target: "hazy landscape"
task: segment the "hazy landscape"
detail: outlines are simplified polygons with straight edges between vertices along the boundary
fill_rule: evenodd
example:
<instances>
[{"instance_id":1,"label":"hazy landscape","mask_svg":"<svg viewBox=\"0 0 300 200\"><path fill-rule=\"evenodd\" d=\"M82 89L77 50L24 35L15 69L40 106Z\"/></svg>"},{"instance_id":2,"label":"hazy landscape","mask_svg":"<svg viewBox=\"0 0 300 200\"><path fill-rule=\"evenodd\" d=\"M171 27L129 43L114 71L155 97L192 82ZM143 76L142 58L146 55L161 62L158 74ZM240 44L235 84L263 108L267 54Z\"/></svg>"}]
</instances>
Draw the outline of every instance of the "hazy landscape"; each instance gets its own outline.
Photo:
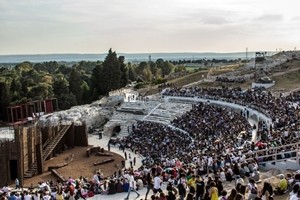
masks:
<instances>
[{"instance_id":1,"label":"hazy landscape","mask_svg":"<svg viewBox=\"0 0 300 200\"><path fill-rule=\"evenodd\" d=\"M166 60L183 60L183 59L187 60L208 59L228 59L226 60L235 59L246 59L246 56L250 59L255 57L255 52L249 52L246 54L246 52L226 53L196 53L190 52L188 53L129 53L118 53L119 56L125 56L126 62L135 62L148 61L150 56L154 61L160 58ZM61 61L69 62L88 61L99 61L97 60L104 61L106 54L101 54L41 54L25 55L27 54L21 55L0 55L0 63L17 63L25 61L33 62L34 63L38 62ZM268 52L269 55L274 54L274 52Z\"/></svg>"}]
</instances>

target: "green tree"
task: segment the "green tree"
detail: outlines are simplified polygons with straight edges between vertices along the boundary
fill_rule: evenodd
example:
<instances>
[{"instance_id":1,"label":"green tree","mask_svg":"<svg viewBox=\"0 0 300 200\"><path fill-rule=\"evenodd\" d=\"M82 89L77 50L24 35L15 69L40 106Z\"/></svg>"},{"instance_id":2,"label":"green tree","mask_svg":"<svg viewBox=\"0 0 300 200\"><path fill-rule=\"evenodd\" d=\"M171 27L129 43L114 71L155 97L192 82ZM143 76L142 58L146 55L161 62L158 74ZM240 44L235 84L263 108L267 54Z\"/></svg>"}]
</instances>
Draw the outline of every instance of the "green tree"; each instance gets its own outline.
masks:
<instances>
[{"instance_id":1,"label":"green tree","mask_svg":"<svg viewBox=\"0 0 300 200\"><path fill-rule=\"evenodd\" d=\"M174 66L173 64L168 62L169 61L164 61L161 69L162 71L163 78L164 77L168 75L173 71L174 67Z\"/></svg>"},{"instance_id":2,"label":"green tree","mask_svg":"<svg viewBox=\"0 0 300 200\"><path fill-rule=\"evenodd\" d=\"M27 61L25 62L23 62L19 64L17 64L15 68L18 73L21 74L23 73L21 72L27 72L32 70L33 69L32 65L33 64Z\"/></svg>"},{"instance_id":3,"label":"green tree","mask_svg":"<svg viewBox=\"0 0 300 200\"><path fill-rule=\"evenodd\" d=\"M90 89L88 85L84 80L81 86L82 94L82 100L84 104L87 104L91 102L90 91Z\"/></svg>"},{"instance_id":4,"label":"green tree","mask_svg":"<svg viewBox=\"0 0 300 200\"><path fill-rule=\"evenodd\" d=\"M71 72L72 70L72 68L67 66L64 64L63 64L59 66L58 71L67 77Z\"/></svg>"},{"instance_id":5,"label":"green tree","mask_svg":"<svg viewBox=\"0 0 300 200\"><path fill-rule=\"evenodd\" d=\"M56 97L58 97L62 95L63 94L69 94L69 83L67 79L62 75L61 77L56 78L53 84L53 91Z\"/></svg>"},{"instance_id":6,"label":"green tree","mask_svg":"<svg viewBox=\"0 0 300 200\"><path fill-rule=\"evenodd\" d=\"M45 99L53 95L53 93L52 86L45 83L40 83L36 85L31 88L28 94L28 98L35 99Z\"/></svg>"},{"instance_id":7,"label":"green tree","mask_svg":"<svg viewBox=\"0 0 300 200\"><path fill-rule=\"evenodd\" d=\"M6 110L7 108L10 104L10 98L11 100L10 94L10 90L9 86L7 82L1 81L0 84L0 119L4 121L7 121L7 114Z\"/></svg>"},{"instance_id":8,"label":"green tree","mask_svg":"<svg viewBox=\"0 0 300 200\"><path fill-rule=\"evenodd\" d=\"M56 61L52 61L48 62L45 62L43 63L46 67L48 73L53 74L58 70L59 66L58 62Z\"/></svg>"},{"instance_id":9,"label":"green tree","mask_svg":"<svg viewBox=\"0 0 300 200\"><path fill-rule=\"evenodd\" d=\"M125 61L125 57L123 56L119 56L119 60L118 58L120 64L121 78L121 87L125 87L128 83L128 77L127 68L124 62Z\"/></svg>"},{"instance_id":10,"label":"green tree","mask_svg":"<svg viewBox=\"0 0 300 200\"><path fill-rule=\"evenodd\" d=\"M22 85L19 79L18 78L14 78L11 83L10 91L11 95L11 101L14 102L19 100L20 98L21 100L22 95L21 97L22 91Z\"/></svg>"},{"instance_id":11,"label":"green tree","mask_svg":"<svg viewBox=\"0 0 300 200\"><path fill-rule=\"evenodd\" d=\"M77 104L82 104L82 88L81 90L82 80L79 71L75 68L77 67L73 67L70 75L69 82L69 88L70 92L74 94L75 95Z\"/></svg>"},{"instance_id":12,"label":"green tree","mask_svg":"<svg viewBox=\"0 0 300 200\"><path fill-rule=\"evenodd\" d=\"M138 66L137 66L135 70L137 75L143 75L143 71L149 67L148 63L144 61L143 61L141 62L140 62Z\"/></svg>"},{"instance_id":13,"label":"green tree","mask_svg":"<svg viewBox=\"0 0 300 200\"><path fill-rule=\"evenodd\" d=\"M61 94L58 99L59 99L58 104L59 102L59 106L58 106L61 110L65 110L71 108L73 106L77 105L76 98L76 96L72 93L68 93L70 94Z\"/></svg>"},{"instance_id":14,"label":"green tree","mask_svg":"<svg viewBox=\"0 0 300 200\"><path fill-rule=\"evenodd\" d=\"M157 73L158 69L156 63L155 63L151 61L149 62L150 68L152 75L157 77Z\"/></svg>"},{"instance_id":15,"label":"green tree","mask_svg":"<svg viewBox=\"0 0 300 200\"><path fill-rule=\"evenodd\" d=\"M110 49L103 63L103 69L101 74L100 85L99 83L100 89L100 91L103 91L106 95L109 91L113 90L118 89L121 87L121 75L120 64L117 58L117 54Z\"/></svg>"},{"instance_id":16,"label":"green tree","mask_svg":"<svg viewBox=\"0 0 300 200\"><path fill-rule=\"evenodd\" d=\"M174 69L174 72L177 72L186 71L186 67L183 65L178 65L180 66L176 66Z\"/></svg>"},{"instance_id":17,"label":"green tree","mask_svg":"<svg viewBox=\"0 0 300 200\"><path fill-rule=\"evenodd\" d=\"M93 69L96 65L100 64L100 62L84 61L80 61L78 64L77 69L81 70L88 74L91 74L93 70Z\"/></svg>"},{"instance_id":18,"label":"green tree","mask_svg":"<svg viewBox=\"0 0 300 200\"><path fill-rule=\"evenodd\" d=\"M101 86L100 88L102 69L103 69L102 65L98 64L100 65L96 65L93 70L92 73L90 80L90 84L91 100L97 100L101 94L104 94L104 91L101 91Z\"/></svg>"},{"instance_id":19,"label":"green tree","mask_svg":"<svg viewBox=\"0 0 300 200\"><path fill-rule=\"evenodd\" d=\"M48 71L46 65L45 65L42 63L36 63L33 67L36 71L41 72L43 72Z\"/></svg>"},{"instance_id":20,"label":"green tree","mask_svg":"<svg viewBox=\"0 0 300 200\"><path fill-rule=\"evenodd\" d=\"M134 68L133 70L133 66L129 65L128 68L128 79L131 81L136 81L136 74Z\"/></svg>"},{"instance_id":21,"label":"green tree","mask_svg":"<svg viewBox=\"0 0 300 200\"><path fill-rule=\"evenodd\" d=\"M143 76L145 80L151 82L153 77L153 76L151 72L150 67L148 67L144 69L143 72Z\"/></svg>"}]
</instances>

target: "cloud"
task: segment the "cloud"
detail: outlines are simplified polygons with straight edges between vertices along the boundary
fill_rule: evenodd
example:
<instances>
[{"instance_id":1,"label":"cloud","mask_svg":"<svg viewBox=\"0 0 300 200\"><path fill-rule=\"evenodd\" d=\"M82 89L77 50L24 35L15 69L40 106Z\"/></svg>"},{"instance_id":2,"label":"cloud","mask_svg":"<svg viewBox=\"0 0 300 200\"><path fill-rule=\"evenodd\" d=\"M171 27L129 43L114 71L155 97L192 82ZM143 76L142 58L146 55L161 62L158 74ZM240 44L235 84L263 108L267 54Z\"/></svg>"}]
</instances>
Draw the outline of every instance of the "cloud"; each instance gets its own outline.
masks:
<instances>
[{"instance_id":1,"label":"cloud","mask_svg":"<svg viewBox=\"0 0 300 200\"><path fill-rule=\"evenodd\" d=\"M261 16L254 19L253 21L260 22L274 22L283 21L283 16L278 14L265 14Z\"/></svg>"},{"instance_id":2,"label":"cloud","mask_svg":"<svg viewBox=\"0 0 300 200\"><path fill-rule=\"evenodd\" d=\"M202 21L204 24L213 25L221 25L229 23L227 22L229 21L224 18L220 17L210 17L208 18L203 18Z\"/></svg>"},{"instance_id":3,"label":"cloud","mask_svg":"<svg viewBox=\"0 0 300 200\"><path fill-rule=\"evenodd\" d=\"M297 17L294 17L290 20L293 21L300 21L300 16L295 16Z\"/></svg>"},{"instance_id":4,"label":"cloud","mask_svg":"<svg viewBox=\"0 0 300 200\"><path fill-rule=\"evenodd\" d=\"M0 17L1 27L0 36L0 54L18 53L89 52L105 52L110 46L119 51L127 52L142 51L187 51L191 50L198 51L213 50L217 51L221 49L230 51L232 44L243 47L250 44L256 45L259 38L271 41L275 37L274 44L281 40L288 39L292 41L299 41L298 34L300 30L299 24L300 18L297 13L297 0L289 0L296 3L287 3L283 1L273 1L271 7L269 2L258 0L253 0L246 2L238 0L153 0L149 1L137 0L83 0L0 0Z\"/></svg>"}]
</instances>

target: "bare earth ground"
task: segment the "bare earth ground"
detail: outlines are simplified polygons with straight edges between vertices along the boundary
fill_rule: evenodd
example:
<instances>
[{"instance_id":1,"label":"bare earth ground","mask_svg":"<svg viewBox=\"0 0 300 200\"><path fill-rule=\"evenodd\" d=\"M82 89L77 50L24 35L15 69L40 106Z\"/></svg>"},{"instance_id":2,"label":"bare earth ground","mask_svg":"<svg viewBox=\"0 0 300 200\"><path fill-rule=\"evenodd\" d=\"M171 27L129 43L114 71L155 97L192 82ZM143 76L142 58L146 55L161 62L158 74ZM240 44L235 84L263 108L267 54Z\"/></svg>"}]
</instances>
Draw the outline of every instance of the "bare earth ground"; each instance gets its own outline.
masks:
<instances>
[{"instance_id":1,"label":"bare earth ground","mask_svg":"<svg viewBox=\"0 0 300 200\"><path fill-rule=\"evenodd\" d=\"M57 171L67 179L71 177L75 179L81 176L91 179L95 172L100 169L104 176L105 177L112 175L114 172L119 170L116 165L121 166L121 161L125 159L116 153L110 152L115 155L110 157L106 156L98 156L91 154L90 158L86 156L86 149L89 147L75 147L75 148L68 150L49 160L45 161L45 170L48 170L48 167L60 164L67 162L74 153L73 161L69 162L67 166L57 169ZM28 179L24 179L24 186L27 187L33 184L34 187L38 182L42 180L56 180L57 178L49 172L47 172L41 175L38 175ZM94 166L93 163L109 158L114 158L114 162L108 163L102 165Z\"/></svg>"}]
</instances>

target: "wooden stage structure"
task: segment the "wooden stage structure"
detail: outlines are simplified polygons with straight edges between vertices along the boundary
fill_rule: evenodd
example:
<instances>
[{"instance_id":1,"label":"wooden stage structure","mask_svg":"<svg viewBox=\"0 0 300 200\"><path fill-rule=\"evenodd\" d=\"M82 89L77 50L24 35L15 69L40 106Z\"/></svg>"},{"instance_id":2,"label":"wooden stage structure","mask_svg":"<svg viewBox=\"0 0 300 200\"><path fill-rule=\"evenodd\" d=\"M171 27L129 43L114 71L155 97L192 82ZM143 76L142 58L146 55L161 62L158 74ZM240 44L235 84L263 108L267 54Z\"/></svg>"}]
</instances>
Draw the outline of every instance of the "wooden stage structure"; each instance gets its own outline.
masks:
<instances>
[{"instance_id":1,"label":"wooden stage structure","mask_svg":"<svg viewBox=\"0 0 300 200\"><path fill-rule=\"evenodd\" d=\"M34 121L41 115L51 113L58 110L58 102L56 98L49 98L51 99L40 100L30 101L26 103L22 104L14 105L7 107L7 119L8 123L14 125L19 124L23 124Z\"/></svg>"},{"instance_id":2,"label":"wooden stage structure","mask_svg":"<svg viewBox=\"0 0 300 200\"><path fill-rule=\"evenodd\" d=\"M37 174L41 174L48 169L44 169L44 162L54 156L62 152L66 148L72 148L75 146L88 146L88 139L85 125L77 126L73 124L48 127L42 128L37 125L37 123L32 124L27 124L16 126L14 126L14 139L10 140L0 140L0 186L9 183L14 183L15 178L18 178L22 186L24 182L24 178L29 178Z\"/></svg>"}]
</instances>

